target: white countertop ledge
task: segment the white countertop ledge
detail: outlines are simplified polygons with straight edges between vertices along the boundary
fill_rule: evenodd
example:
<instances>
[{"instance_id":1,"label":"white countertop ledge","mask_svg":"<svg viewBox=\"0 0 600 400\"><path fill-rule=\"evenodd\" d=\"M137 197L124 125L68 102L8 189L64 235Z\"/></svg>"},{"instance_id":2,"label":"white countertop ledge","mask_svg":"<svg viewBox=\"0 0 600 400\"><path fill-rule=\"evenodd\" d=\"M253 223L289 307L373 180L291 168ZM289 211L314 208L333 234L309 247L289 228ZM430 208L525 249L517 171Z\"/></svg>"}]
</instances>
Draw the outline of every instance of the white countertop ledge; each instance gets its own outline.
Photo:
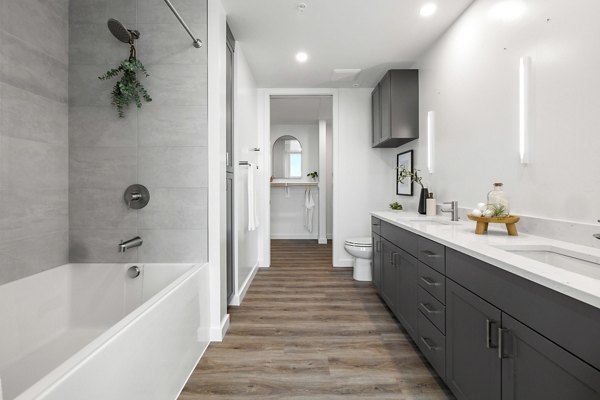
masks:
<instances>
[{"instance_id":1,"label":"white countertop ledge","mask_svg":"<svg viewBox=\"0 0 600 400\"><path fill-rule=\"evenodd\" d=\"M393 211L371 212L371 215L384 221L439 243L524 278L600 309L600 267L596 273L584 274L554 266L503 250L494 246L508 247L516 245L522 246L553 247L585 254L592 261L600 264L600 249L575 244L521 233L517 236L508 236L504 225L498 224L490 224L488 235L475 235L475 222L471 221L450 222L447 216L426 217L415 212ZM429 224L425 221L433 219L448 223L449 224Z\"/></svg>"}]
</instances>

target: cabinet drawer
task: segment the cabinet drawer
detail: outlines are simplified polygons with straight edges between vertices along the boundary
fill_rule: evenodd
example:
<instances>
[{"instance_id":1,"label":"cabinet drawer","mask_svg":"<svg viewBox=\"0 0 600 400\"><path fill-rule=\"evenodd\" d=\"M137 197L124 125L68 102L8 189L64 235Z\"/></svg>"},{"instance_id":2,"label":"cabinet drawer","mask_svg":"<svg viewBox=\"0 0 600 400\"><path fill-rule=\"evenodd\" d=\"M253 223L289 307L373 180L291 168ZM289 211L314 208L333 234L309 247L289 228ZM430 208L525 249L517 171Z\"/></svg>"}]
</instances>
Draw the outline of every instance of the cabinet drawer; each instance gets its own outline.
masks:
<instances>
[{"instance_id":1,"label":"cabinet drawer","mask_svg":"<svg viewBox=\"0 0 600 400\"><path fill-rule=\"evenodd\" d=\"M430 294L426 291L423 288L419 287L418 296L418 307L421 312L445 335L446 315L445 306L436 299Z\"/></svg>"},{"instance_id":2,"label":"cabinet drawer","mask_svg":"<svg viewBox=\"0 0 600 400\"><path fill-rule=\"evenodd\" d=\"M382 234L381 233L381 220L375 217L371 217L372 232L377 234L378 235Z\"/></svg>"},{"instance_id":3,"label":"cabinet drawer","mask_svg":"<svg viewBox=\"0 0 600 400\"><path fill-rule=\"evenodd\" d=\"M421 287L423 288L436 298L439 301L444 304L446 303L445 298L445 276L428 266L421 262L419 262L418 271L418 281Z\"/></svg>"},{"instance_id":4,"label":"cabinet drawer","mask_svg":"<svg viewBox=\"0 0 600 400\"><path fill-rule=\"evenodd\" d=\"M445 337L426 317L419 313L418 318L418 338L417 345L421 351L441 378L445 380Z\"/></svg>"},{"instance_id":5,"label":"cabinet drawer","mask_svg":"<svg viewBox=\"0 0 600 400\"><path fill-rule=\"evenodd\" d=\"M381 236L400 248L411 255L417 258L418 241L418 236L408 231L388 223L384 221L381 221Z\"/></svg>"},{"instance_id":6,"label":"cabinet drawer","mask_svg":"<svg viewBox=\"0 0 600 400\"><path fill-rule=\"evenodd\" d=\"M418 259L428 265L435 269L440 273L445 274L445 246L425 238L419 236L418 243Z\"/></svg>"}]
</instances>

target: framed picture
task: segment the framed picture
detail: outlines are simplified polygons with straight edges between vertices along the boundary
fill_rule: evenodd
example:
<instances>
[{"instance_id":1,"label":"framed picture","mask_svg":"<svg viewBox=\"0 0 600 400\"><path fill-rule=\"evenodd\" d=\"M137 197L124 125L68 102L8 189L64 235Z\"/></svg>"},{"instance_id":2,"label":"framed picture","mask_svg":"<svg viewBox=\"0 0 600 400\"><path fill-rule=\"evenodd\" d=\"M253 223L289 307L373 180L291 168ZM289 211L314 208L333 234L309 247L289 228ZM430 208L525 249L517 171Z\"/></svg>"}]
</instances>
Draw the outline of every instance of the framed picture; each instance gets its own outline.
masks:
<instances>
[{"instance_id":1,"label":"framed picture","mask_svg":"<svg viewBox=\"0 0 600 400\"><path fill-rule=\"evenodd\" d=\"M400 170L402 166L408 170L412 171L413 167L413 149L402 153L397 154L397 163L396 186L396 191L397 195L413 196L413 183L409 177L405 178L403 183L399 182L398 179L400 175Z\"/></svg>"}]
</instances>

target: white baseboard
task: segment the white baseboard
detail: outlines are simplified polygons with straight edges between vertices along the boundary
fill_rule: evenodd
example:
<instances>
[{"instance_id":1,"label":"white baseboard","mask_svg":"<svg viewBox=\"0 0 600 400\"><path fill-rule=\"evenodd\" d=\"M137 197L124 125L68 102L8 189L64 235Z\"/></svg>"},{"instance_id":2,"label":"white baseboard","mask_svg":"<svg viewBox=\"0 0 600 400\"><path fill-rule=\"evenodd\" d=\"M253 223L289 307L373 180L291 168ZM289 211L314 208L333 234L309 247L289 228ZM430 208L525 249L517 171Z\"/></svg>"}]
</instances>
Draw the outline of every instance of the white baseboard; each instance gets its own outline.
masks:
<instances>
[{"instance_id":1,"label":"white baseboard","mask_svg":"<svg viewBox=\"0 0 600 400\"><path fill-rule=\"evenodd\" d=\"M212 327L211 330L210 334L210 338L212 342L221 342L225 336L226 333L229 327L230 322L230 318L229 314L226 314L223 318L221 322L220 327Z\"/></svg>"},{"instance_id":2,"label":"white baseboard","mask_svg":"<svg viewBox=\"0 0 600 400\"><path fill-rule=\"evenodd\" d=\"M246 293L250 286L258 270L258 261L252 269L251 273L249 275L243 283L240 289L235 293L230 302L229 306L240 306Z\"/></svg>"},{"instance_id":3,"label":"white baseboard","mask_svg":"<svg viewBox=\"0 0 600 400\"><path fill-rule=\"evenodd\" d=\"M346 268L349 267L353 267L353 261L352 259L344 258L345 259L340 259L334 260L333 265L333 267L342 267Z\"/></svg>"},{"instance_id":4,"label":"white baseboard","mask_svg":"<svg viewBox=\"0 0 600 400\"><path fill-rule=\"evenodd\" d=\"M318 244L327 244L328 241L327 238L319 238L318 240Z\"/></svg>"},{"instance_id":5,"label":"white baseboard","mask_svg":"<svg viewBox=\"0 0 600 400\"><path fill-rule=\"evenodd\" d=\"M271 239L275 239L276 240L280 239L295 240L317 240L318 238L318 234L315 234L307 233L305 234L271 234Z\"/></svg>"}]
</instances>

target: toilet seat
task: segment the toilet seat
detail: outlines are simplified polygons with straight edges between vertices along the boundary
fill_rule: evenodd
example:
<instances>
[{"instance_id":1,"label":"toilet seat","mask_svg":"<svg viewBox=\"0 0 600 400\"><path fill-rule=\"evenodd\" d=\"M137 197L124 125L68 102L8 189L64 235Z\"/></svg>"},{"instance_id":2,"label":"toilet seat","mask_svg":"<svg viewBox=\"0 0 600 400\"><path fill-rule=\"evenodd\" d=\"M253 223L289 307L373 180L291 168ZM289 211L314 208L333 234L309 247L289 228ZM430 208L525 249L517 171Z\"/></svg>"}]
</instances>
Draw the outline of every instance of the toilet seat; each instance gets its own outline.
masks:
<instances>
[{"instance_id":1,"label":"toilet seat","mask_svg":"<svg viewBox=\"0 0 600 400\"><path fill-rule=\"evenodd\" d=\"M370 237L364 237L360 238L350 238L345 241L345 244L354 247L372 247L372 242Z\"/></svg>"}]
</instances>

